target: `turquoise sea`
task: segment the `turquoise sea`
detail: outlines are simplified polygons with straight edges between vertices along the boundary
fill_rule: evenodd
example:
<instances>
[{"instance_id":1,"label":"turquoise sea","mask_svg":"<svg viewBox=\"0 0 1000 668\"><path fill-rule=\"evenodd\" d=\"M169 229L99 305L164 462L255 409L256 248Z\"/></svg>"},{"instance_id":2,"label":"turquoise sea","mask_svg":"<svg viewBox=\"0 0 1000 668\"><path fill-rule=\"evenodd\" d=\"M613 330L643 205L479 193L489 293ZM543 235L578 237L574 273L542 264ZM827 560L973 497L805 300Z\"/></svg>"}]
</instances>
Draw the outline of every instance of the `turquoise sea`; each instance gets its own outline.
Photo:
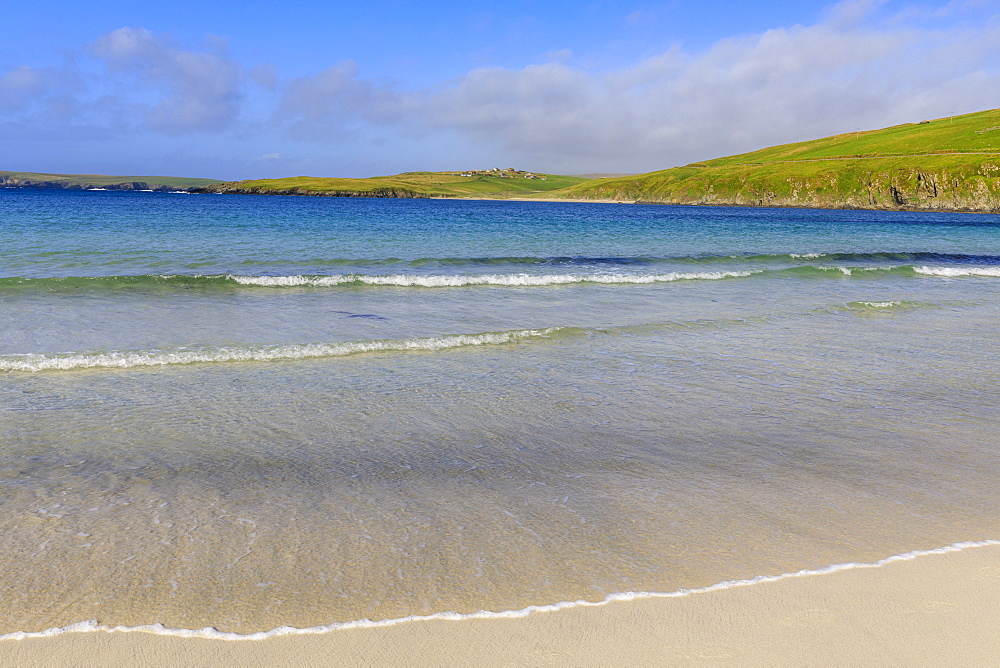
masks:
<instances>
[{"instance_id":1,"label":"turquoise sea","mask_svg":"<svg viewBox=\"0 0 1000 668\"><path fill-rule=\"evenodd\" d=\"M502 611L637 592L664 592L1000 537L1000 442L997 413L1000 372L1000 216L985 215L528 202L343 199L0 189L0 607L0 635L58 629L80 623L198 629L244 634L450 612Z\"/></svg>"}]
</instances>

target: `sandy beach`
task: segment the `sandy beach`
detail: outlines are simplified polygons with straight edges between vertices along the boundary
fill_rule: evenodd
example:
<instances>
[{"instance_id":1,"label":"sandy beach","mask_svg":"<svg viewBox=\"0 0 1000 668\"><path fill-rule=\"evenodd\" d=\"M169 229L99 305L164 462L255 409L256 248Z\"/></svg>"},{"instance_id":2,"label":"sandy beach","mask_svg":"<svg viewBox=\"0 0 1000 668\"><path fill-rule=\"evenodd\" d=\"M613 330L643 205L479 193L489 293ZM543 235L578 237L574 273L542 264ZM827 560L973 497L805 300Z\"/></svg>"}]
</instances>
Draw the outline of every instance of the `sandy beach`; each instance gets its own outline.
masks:
<instances>
[{"instance_id":1,"label":"sandy beach","mask_svg":"<svg viewBox=\"0 0 1000 668\"><path fill-rule=\"evenodd\" d=\"M611 665L615 664L710 665L987 665L1000 661L1000 635L997 631L1000 600L1000 545L987 545L941 554L927 554L878 566L781 579L672 598L651 598L536 613L520 618L413 621L380 628L348 629L313 635L282 636L264 640L231 641L163 636L145 632L87 632L0 642L0 660L6 665L38 666L59 665L158 665Z\"/></svg>"},{"instance_id":2,"label":"sandy beach","mask_svg":"<svg viewBox=\"0 0 1000 668\"><path fill-rule=\"evenodd\" d=\"M4 193L0 287L1 536L0 665L838 665L997 664L994 616L1000 579L999 548L968 546L902 560L895 555L1000 537L996 396L1000 373L1000 243L993 218L962 216L946 221L917 214L573 205L506 202L298 198L146 197L135 192L21 191Z\"/></svg>"}]
</instances>

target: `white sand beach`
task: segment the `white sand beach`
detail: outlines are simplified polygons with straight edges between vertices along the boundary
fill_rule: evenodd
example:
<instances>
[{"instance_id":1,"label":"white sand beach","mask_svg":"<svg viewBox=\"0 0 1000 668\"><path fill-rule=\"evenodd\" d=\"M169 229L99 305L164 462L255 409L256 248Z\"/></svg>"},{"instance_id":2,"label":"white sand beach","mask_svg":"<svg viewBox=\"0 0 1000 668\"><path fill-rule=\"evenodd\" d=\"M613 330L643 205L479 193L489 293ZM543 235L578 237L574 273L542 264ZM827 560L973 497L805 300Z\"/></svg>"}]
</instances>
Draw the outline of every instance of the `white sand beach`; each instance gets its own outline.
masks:
<instances>
[{"instance_id":1,"label":"white sand beach","mask_svg":"<svg viewBox=\"0 0 1000 668\"><path fill-rule=\"evenodd\" d=\"M282 636L260 641L232 641L161 636L143 632L87 632L0 642L0 663L20 666L97 665L107 666L274 665L700 665L710 666L821 665L986 665L1000 662L1000 545L988 545L945 554L928 554L871 568L853 568L831 573L788 578L673 598L651 598L532 614L524 618L413 621L379 628L341 630L317 635Z\"/></svg>"}]
</instances>

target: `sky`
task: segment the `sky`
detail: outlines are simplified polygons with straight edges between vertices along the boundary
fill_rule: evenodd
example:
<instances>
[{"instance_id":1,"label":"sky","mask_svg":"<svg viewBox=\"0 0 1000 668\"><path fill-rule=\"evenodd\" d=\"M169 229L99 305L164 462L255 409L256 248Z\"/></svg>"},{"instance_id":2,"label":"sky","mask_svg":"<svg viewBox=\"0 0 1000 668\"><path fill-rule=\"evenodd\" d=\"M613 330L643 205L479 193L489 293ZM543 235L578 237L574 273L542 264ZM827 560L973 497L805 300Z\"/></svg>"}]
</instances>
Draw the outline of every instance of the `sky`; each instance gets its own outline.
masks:
<instances>
[{"instance_id":1,"label":"sky","mask_svg":"<svg viewBox=\"0 0 1000 668\"><path fill-rule=\"evenodd\" d=\"M1000 107L1000 0L844 0L836 3L808 0L688 0L620 2L489 0L435 2L240 1L141 3L107 0L96 4L36 0L6 5L0 17L0 170L61 173L194 176L229 180L303 175L361 177L413 171L512 168L566 174L645 172L784 143Z\"/></svg>"}]
</instances>

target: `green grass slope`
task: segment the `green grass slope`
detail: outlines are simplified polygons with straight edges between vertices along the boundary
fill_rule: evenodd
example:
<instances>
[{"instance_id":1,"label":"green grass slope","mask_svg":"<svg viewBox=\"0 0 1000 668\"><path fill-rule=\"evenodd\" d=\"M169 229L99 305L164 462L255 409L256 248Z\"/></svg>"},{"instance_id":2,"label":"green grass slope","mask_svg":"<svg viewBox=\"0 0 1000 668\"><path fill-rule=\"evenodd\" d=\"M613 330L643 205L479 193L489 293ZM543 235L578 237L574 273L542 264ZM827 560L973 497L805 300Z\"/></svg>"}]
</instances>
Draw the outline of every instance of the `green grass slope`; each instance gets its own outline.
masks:
<instances>
[{"instance_id":1,"label":"green grass slope","mask_svg":"<svg viewBox=\"0 0 1000 668\"><path fill-rule=\"evenodd\" d=\"M633 200L668 203L784 206L847 208L1000 211L1000 109L898 126L877 130L843 134L815 140L784 145L631 177L592 181L562 190L558 195L573 198Z\"/></svg>"},{"instance_id":2,"label":"green grass slope","mask_svg":"<svg viewBox=\"0 0 1000 668\"><path fill-rule=\"evenodd\" d=\"M0 171L0 187L22 187L75 189L102 188L134 190L151 189L157 190L190 189L205 187L219 182L218 180L195 178L160 176L130 176L57 174L4 171Z\"/></svg>"},{"instance_id":3,"label":"green grass slope","mask_svg":"<svg viewBox=\"0 0 1000 668\"><path fill-rule=\"evenodd\" d=\"M587 180L583 178L557 175L535 174L537 178L529 179L523 174L506 177L491 175L461 176L459 172L409 172L393 176L383 176L359 179L347 178L308 177L304 176L278 179L267 179L220 183L204 188L205 192L361 197L440 198L450 197L465 198L498 198L521 197L563 189Z\"/></svg>"}]
</instances>

